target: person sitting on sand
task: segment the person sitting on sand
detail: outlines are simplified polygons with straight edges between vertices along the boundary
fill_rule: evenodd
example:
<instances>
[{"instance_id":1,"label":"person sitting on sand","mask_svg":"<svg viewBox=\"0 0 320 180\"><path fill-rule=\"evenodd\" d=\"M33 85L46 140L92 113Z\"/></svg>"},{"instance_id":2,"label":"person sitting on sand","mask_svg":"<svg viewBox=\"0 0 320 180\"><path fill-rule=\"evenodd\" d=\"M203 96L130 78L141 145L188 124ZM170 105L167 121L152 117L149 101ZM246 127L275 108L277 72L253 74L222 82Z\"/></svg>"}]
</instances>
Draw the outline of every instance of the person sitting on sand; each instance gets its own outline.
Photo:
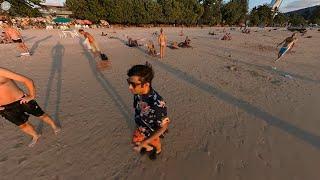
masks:
<instances>
[{"instance_id":1,"label":"person sitting on sand","mask_svg":"<svg viewBox=\"0 0 320 180\"><path fill-rule=\"evenodd\" d=\"M141 45L139 43L138 45L138 40L132 38L128 36L127 37L128 41L127 45L130 47L137 47Z\"/></svg>"},{"instance_id":2,"label":"person sitting on sand","mask_svg":"<svg viewBox=\"0 0 320 180\"><path fill-rule=\"evenodd\" d=\"M44 122L50 125L56 134L60 131L60 127L55 124L52 118L43 111L34 99L36 96L36 92L34 84L32 80L26 77L3 68L0 68L0 115L12 123L18 126L25 133L32 136L32 140L28 147L33 147L37 142L41 135L37 133L32 125L28 123L29 114L37 117ZM23 83L26 87L28 91L28 94L24 93L17 85L15 81Z\"/></svg>"},{"instance_id":3,"label":"person sitting on sand","mask_svg":"<svg viewBox=\"0 0 320 180\"><path fill-rule=\"evenodd\" d=\"M6 35L7 40L9 41L13 41L13 43L18 43L18 44L17 48L22 50L21 56L27 55L31 55L28 48L25 44L22 37L21 33L16 29L12 27L12 24L7 23L9 24L4 24L3 27L5 29L3 29Z\"/></svg>"},{"instance_id":4,"label":"person sitting on sand","mask_svg":"<svg viewBox=\"0 0 320 180\"><path fill-rule=\"evenodd\" d=\"M278 56L278 58L280 58L284 52L288 50L289 47L288 47L290 43L294 43L293 44L289 50L290 50L294 47L295 43L296 39L297 41L296 33L293 33L292 36L288 37L283 41L278 44L277 45L278 48L281 44L283 44L279 51Z\"/></svg>"},{"instance_id":5,"label":"person sitting on sand","mask_svg":"<svg viewBox=\"0 0 320 180\"><path fill-rule=\"evenodd\" d=\"M102 32L101 36L107 36L107 33Z\"/></svg>"},{"instance_id":6,"label":"person sitting on sand","mask_svg":"<svg viewBox=\"0 0 320 180\"><path fill-rule=\"evenodd\" d=\"M157 54L154 44L151 39L147 44L148 52L149 55L156 56Z\"/></svg>"},{"instance_id":7,"label":"person sitting on sand","mask_svg":"<svg viewBox=\"0 0 320 180\"><path fill-rule=\"evenodd\" d=\"M222 38L221 40L228 40L228 41L232 39L231 34L232 33L226 33Z\"/></svg>"},{"instance_id":8,"label":"person sitting on sand","mask_svg":"<svg viewBox=\"0 0 320 180\"><path fill-rule=\"evenodd\" d=\"M180 47L184 48L188 48L193 47L191 45L191 41L188 37L187 35L186 38L184 42L181 42L177 45Z\"/></svg>"},{"instance_id":9,"label":"person sitting on sand","mask_svg":"<svg viewBox=\"0 0 320 180\"><path fill-rule=\"evenodd\" d=\"M134 132L132 140L135 146L133 149L141 153L148 153L150 159L155 159L157 155L161 153L161 146L160 137L163 137L163 134L167 131L170 121L167 115L167 107L165 102L161 96L153 89L152 85L152 81L154 76L154 72L150 64L148 62L144 65L136 65L130 68L127 73L128 77L127 81L128 83L130 92L134 95L134 103L135 115L134 117L137 129Z\"/></svg>"}]
</instances>

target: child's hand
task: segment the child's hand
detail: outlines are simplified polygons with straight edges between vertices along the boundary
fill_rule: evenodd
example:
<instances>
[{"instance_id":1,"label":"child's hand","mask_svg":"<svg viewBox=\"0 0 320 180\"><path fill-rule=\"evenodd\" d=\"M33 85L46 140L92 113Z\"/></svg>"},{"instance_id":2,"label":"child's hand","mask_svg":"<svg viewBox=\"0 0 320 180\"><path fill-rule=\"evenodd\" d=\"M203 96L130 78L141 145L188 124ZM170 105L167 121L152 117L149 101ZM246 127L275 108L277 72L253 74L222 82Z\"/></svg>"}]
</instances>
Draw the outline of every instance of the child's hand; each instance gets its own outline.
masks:
<instances>
[{"instance_id":1,"label":"child's hand","mask_svg":"<svg viewBox=\"0 0 320 180\"><path fill-rule=\"evenodd\" d=\"M133 149L138 152L140 152L142 148L142 146L140 145L136 146L133 148Z\"/></svg>"}]
</instances>

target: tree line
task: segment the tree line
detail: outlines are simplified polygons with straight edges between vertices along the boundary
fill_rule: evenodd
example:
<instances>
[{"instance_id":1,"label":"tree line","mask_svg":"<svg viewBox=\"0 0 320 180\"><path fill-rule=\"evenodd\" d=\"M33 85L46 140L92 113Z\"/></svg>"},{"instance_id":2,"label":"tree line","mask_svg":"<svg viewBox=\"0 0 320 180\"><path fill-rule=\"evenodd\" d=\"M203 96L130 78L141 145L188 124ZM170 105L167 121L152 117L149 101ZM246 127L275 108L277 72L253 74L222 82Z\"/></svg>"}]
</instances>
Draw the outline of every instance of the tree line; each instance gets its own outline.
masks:
<instances>
[{"instance_id":1,"label":"tree line","mask_svg":"<svg viewBox=\"0 0 320 180\"><path fill-rule=\"evenodd\" d=\"M302 16L298 14L285 14L278 12L272 12L268 5L263 5L253 8L249 13L248 8L248 0L232 0L225 2L222 0L66 0L65 4L73 13L73 18L90 20L94 22L99 22L99 20L106 20L111 23L116 24L125 24L130 25L149 24L204 25L237 25L247 23L252 26L284 26L288 24L297 25L304 25L308 23L315 23L320 24L320 6L316 9L310 19L306 19ZM40 16L39 11L33 6L39 4L42 0L7 0L13 5L9 12L13 16L29 16L31 17Z\"/></svg>"}]
</instances>

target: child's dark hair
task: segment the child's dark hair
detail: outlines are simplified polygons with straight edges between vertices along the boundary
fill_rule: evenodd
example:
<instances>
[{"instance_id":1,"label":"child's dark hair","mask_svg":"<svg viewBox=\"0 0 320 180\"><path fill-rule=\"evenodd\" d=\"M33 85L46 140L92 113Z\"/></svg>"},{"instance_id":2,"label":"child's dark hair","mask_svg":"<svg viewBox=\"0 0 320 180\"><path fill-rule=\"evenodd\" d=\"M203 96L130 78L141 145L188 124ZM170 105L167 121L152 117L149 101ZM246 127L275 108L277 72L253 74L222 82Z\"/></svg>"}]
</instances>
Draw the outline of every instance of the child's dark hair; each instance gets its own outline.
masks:
<instances>
[{"instance_id":1,"label":"child's dark hair","mask_svg":"<svg viewBox=\"0 0 320 180\"><path fill-rule=\"evenodd\" d=\"M139 76L142 83L150 83L150 86L154 77L154 72L150 63L146 62L146 64L144 65L135 65L128 70L127 74L129 77L134 76Z\"/></svg>"}]
</instances>

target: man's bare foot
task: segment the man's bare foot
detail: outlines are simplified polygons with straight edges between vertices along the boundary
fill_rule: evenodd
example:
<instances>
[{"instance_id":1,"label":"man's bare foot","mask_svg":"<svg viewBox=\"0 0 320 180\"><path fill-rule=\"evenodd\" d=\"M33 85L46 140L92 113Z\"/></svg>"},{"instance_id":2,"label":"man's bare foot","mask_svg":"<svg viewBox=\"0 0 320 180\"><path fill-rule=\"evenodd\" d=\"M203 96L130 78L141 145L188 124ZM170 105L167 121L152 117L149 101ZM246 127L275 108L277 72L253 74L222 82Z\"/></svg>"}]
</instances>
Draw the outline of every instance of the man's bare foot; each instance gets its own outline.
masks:
<instances>
[{"instance_id":1,"label":"man's bare foot","mask_svg":"<svg viewBox=\"0 0 320 180\"><path fill-rule=\"evenodd\" d=\"M37 135L37 136L32 138L32 140L29 144L28 147L30 147L30 148L35 146L35 145L38 141L38 140L41 136L42 135Z\"/></svg>"}]
</instances>

